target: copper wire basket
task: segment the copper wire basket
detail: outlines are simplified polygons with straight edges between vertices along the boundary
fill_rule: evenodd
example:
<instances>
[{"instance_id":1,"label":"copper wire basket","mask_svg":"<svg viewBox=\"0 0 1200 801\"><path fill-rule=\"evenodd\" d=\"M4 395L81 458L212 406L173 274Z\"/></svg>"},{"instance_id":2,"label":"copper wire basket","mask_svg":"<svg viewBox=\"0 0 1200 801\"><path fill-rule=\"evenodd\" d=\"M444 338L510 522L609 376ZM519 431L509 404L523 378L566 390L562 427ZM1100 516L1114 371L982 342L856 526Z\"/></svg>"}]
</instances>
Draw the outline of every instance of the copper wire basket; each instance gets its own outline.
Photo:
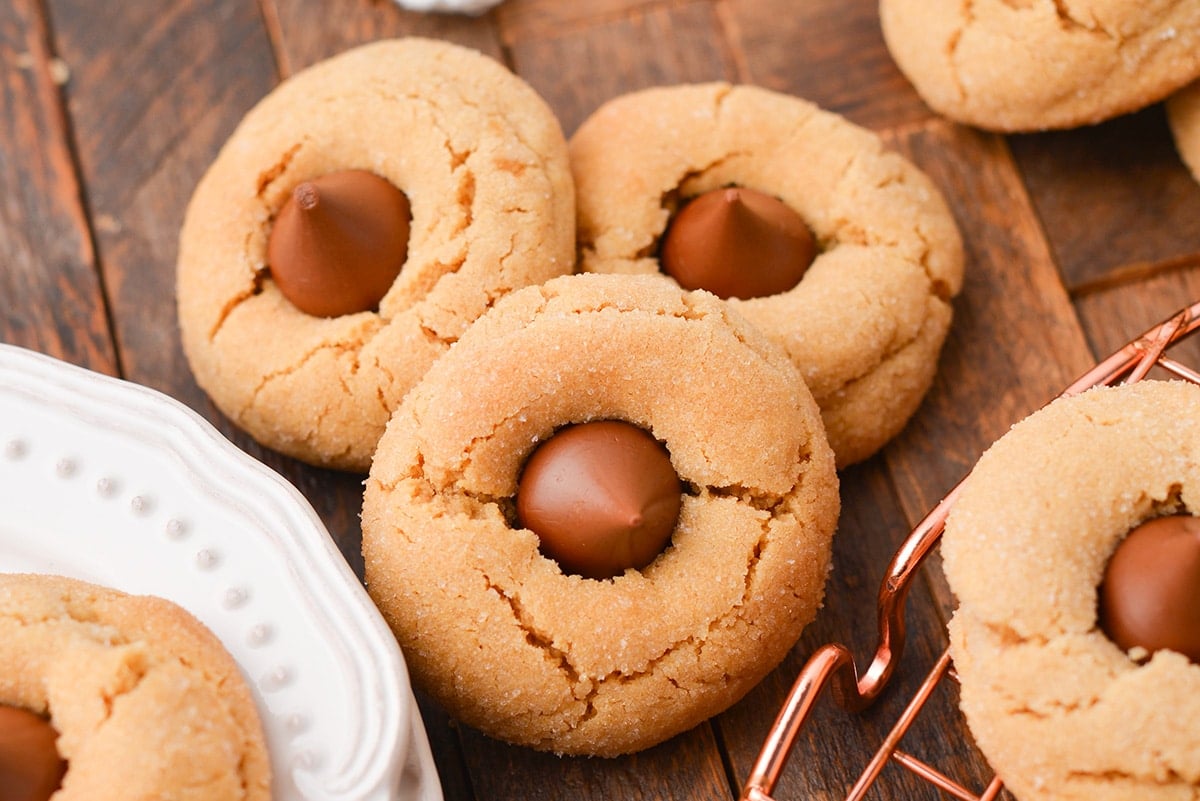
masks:
<instances>
[{"instance_id":1,"label":"copper wire basket","mask_svg":"<svg viewBox=\"0 0 1200 801\"><path fill-rule=\"evenodd\" d=\"M860 673L849 648L837 642L824 645L811 656L801 670L767 736L753 768L741 792L740 801L774 801L773 793L799 734L823 689L828 687L839 706L856 713L873 703L886 687L902 654L905 640L905 600L918 570L939 542L948 513L962 486L961 481L916 525L891 560L877 596L879 643L865 672ZM1095 386L1133 383L1144 378L1156 365L1174 376L1200 385L1200 373L1168 357L1165 352L1200 328L1200 301L1196 301L1122 347L1069 385L1058 397L1073 395ZM993 801L1003 788L997 776L978 795L930 764L900 749L899 744L942 679L955 677L948 648L939 657L871 759L845 795L846 801L861 800L890 761L954 798L964 801Z\"/></svg>"}]
</instances>

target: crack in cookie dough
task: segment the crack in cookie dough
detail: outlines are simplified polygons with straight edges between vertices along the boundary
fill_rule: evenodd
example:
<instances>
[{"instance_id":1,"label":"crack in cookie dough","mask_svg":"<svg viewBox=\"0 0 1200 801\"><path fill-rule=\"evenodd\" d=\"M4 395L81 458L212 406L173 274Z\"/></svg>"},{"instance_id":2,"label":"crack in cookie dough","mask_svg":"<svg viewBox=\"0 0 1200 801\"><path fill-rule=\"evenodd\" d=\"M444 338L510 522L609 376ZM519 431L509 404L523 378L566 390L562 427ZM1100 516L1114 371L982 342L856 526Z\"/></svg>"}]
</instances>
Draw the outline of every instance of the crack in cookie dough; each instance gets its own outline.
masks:
<instances>
[{"instance_id":1,"label":"crack in cookie dough","mask_svg":"<svg viewBox=\"0 0 1200 801\"><path fill-rule=\"evenodd\" d=\"M278 161L259 174L257 182L257 197L262 198L275 181L284 175L296 154L304 146L302 140L284 150Z\"/></svg>"},{"instance_id":2,"label":"crack in cookie dough","mask_svg":"<svg viewBox=\"0 0 1200 801\"><path fill-rule=\"evenodd\" d=\"M755 571L770 531L770 520L763 520L762 539L752 550L744 571L744 588L741 598L710 619L703 635L689 635L666 645L660 654L652 657L642 666L633 670L615 670L605 675L592 677L582 674L572 665L568 652L554 647L550 638L545 635L535 635L534 643L547 650L550 656L560 660L569 680L586 691L584 695L575 697L587 704L567 725L577 731L600 713L596 701L602 698L602 693L612 693L614 684L631 686L643 679L653 681L656 671L668 663L677 652L693 653L700 659L706 642L722 629L739 621L742 611L750 602L755 585ZM673 675L667 667L662 676L671 687L680 692L695 691L694 682L686 677ZM726 672L709 679L710 686L720 688L733 683L735 678ZM557 750L554 738L546 738L534 746L546 750ZM526 617L518 611L519 620Z\"/></svg>"}]
</instances>

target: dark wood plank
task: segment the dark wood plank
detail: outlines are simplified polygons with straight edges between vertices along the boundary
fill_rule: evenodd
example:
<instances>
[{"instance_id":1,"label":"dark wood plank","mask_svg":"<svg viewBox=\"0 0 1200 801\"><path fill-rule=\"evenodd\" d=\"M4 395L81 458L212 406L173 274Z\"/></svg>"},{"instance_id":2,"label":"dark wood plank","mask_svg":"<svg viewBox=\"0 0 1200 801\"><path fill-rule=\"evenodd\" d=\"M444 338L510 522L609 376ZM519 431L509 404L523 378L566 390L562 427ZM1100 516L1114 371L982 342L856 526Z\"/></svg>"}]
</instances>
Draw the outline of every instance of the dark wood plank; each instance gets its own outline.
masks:
<instances>
[{"instance_id":1,"label":"dark wood plank","mask_svg":"<svg viewBox=\"0 0 1200 801\"><path fill-rule=\"evenodd\" d=\"M387 0L350 0L333 7L323 0L263 0L264 12L274 39L281 74L285 76L353 46L384 38L418 36L448 40L478 50L498 59L503 58L496 28L490 17L447 14L429 14L406 11Z\"/></svg>"},{"instance_id":2,"label":"dark wood plank","mask_svg":"<svg viewBox=\"0 0 1200 801\"><path fill-rule=\"evenodd\" d=\"M955 316L931 392L902 434L883 451L910 524L915 524L971 469L981 452L1013 424L1045 403L1093 362L1091 354L1004 139L940 121L884 137L929 175L947 198L963 235L966 258L964 289L954 303Z\"/></svg>"},{"instance_id":3,"label":"dark wood plank","mask_svg":"<svg viewBox=\"0 0 1200 801\"><path fill-rule=\"evenodd\" d=\"M742 67L742 80L776 90L798 95L874 130L929 119L933 115L895 65L885 45L879 23L877 0L807 0L801 4L790 0L724 0L720 5L723 18L728 20Z\"/></svg>"},{"instance_id":4,"label":"dark wood plank","mask_svg":"<svg viewBox=\"0 0 1200 801\"><path fill-rule=\"evenodd\" d=\"M637 754L615 759L563 757L533 752L513 746L503 746L469 729L462 728L465 749L472 769L472 778L478 799L527 799L531 801L556 801L560 799L620 799L624 801L728 801L731 792L710 726L704 724L665 743Z\"/></svg>"},{"instance_id":5,"label":"dark wood plank","mask_svg":"<svg viewBox=\"0 0 1200 801\"><path fill-rule=\"evenodd\" d=\"M1076 304L1090 342L1099 356L1106 356L1150 327L1168 318L1179 309L1200 299L1200 262L1193 266L1160 274L1133 284L1116 286L1081 297ZM1200 337L1193 336L1170 351L1173 359L1200 370ZM1151 377L1166 378L1166 374L1156 371Z\"/></svg>"},{"instance_id":6,"label":"dark wood plank","mask_svg":"<svg viewBox=\"0 0 1200 801\"><path fill-rule=\"evenodd\" d=\"M0 241L0 341L37 350L110 375L117 375L118 369L89 230L82 205L81 192L70 147L68 124L62 104L59 82L66 78L65 66L54 58L40 4L32 0L17 0L0 6L0 64L5 65L0 95Z\"/></svg>"},{"instance_id":7,"label":"dark wood plank","mask_svg":"<svg viewBox=\"0 0 1200 801\"><path fill-rule=\"evenodd\" d=\"M1200 187L1178 157L1161 106L1157 106L1089 128L1013 137L1011 147L1043 225L1044 233L1069 288L1080 291L1117 273L1200 253Z\"/></svg>"},{"instance_id":8,"label":"dark wood plank","mask_svg":"<svg viewBox=\"0 0 1200 801\"><path fill-rule=\"evenodd\" d=\"M508 45L520 40L553 38L569 31L588 27L602 21L640 14L653 7L669 5L670 0L592 0L588 2L563 2L559 0L507 0L496 7L495 13L504 43Z\"/></svg>"},{"instance_id":9,"label":"dark wood plank","mask_svg":"<svg viewBox=\"0 0 1200 801\"><path fill-rule=\"evenodd\" d=\"M883 453L909 524L914 525L968 472L984 449L1016 422L1041 406L1094 361L1004 139L939 121L887 137L939 185L955 213L966 247L966 278L963 291L955 303L955 319L941 359L935 385L909 426ZM982 790L991 773L960 722L953 755L938 755L955 769L948 772L969 786ZM955 604L935 551L920 579L936 603L930 613L947 622ZM951 737L939 736L935 727L923 737L916 733L914 751L939 753ZM935 702L945 707L955 706L953 691L941 694ZM919 661L922 673L933 663L927 655ZM909 602L910 618L918 613ZM923 649L923 639L913 644Z\"/></svg>"},{"instance_id":10,"label":"dark wood plank","mask_svg":"<svg viewBox=\"0 0 1200 801\"><path fill-rule=\"evenodd\" d=\"M100 256L126 377L169 393L196 407L204 407L204 396L196 389L179 345L174 298L174 271L179 226L194 185L242 114L275 82L274 65L259 13L252 3L231 4L220 0L176 0L164 4L124 3L106 9L102 24L97 20L95 6L86 0L49 0L59 51L72 71L67 95Z\"/></svg>"},{"instance_id":11,"label":"dark wood plank","mask_svg":"<svg viewBox=\"0 0 1200 801\"><path fill-rule=\"evenodd\" d=\"M517 30L505 32L513 68L549 102L568 136L604 101L628 92L659 85L736 79L736 67L714 8L706 2L646 7L624 16L546 37L523 38Z\"/></svg>"}]
</instances>

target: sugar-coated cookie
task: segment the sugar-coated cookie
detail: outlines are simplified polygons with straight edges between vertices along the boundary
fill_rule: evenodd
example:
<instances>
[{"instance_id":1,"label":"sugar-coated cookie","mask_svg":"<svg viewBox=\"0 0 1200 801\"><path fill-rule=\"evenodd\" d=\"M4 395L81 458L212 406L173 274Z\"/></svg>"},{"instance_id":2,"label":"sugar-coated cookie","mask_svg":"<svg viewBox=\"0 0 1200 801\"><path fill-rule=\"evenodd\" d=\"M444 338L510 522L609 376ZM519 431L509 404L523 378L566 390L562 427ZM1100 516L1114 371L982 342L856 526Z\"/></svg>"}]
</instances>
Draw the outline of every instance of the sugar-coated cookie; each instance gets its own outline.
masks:
<instances>
[{"instance_id":1,"label":"sugar-coated cookie","mask_svg":"<svg viewBox=\"0 0 1200 801\"><path fill-rule=\"evenodd\" d=\"M880 16L886 44L897 64L930 108L954 120L985 129L1010 132L1068 128L1096 123L1156 103L1200 75L1200 3L1195 0L983 0L965 3L942 0L880 0Z\"/></svg>"},{"instance_id":2,"label":"sugar-coated cookie","mask_svg":"<svg viewBox=\"0 0 1200 801\"><path fill-rule=\"evenodd\" d=\"M1167 115L1169 123L1178 152L1196 180L1200 182L1200 80L1171 96L1166 103Z\"/></svg>"},{"instance_id":3,"label":"sugar-coated cookie","mask_svg":"<svg viewBox=\"0 0 1200 801\"><path fill-rule=\"evenodd\" d=\"M659 273L661 243L700 198L726 187L745 188L779 201L803 220L815 238L816 255L791 289L766 289L773 294L730 297L729 304L791 356L818 402L839 467L868 458L904 426L929 388L951 319L951 300L962 285L963 254L959 231L940 193L925 175L899 155L886 151L876 135L798 98L753 87L717 83L656 88L619 97L602 106L581 125L568 144L577 193L578 238L582 270L609 273ZM735 263L736 256L724 259L738 275L757 264L757 254ZM690 227L700 235L719 226L711 219ZM699 252L719 250L705 243Z\"/></svg>"},{"instance_id":4,"label":"sugar-coated cookie","mask_svg":"<svg viewBox=\"0 0 1200 801\"><path fill-rule=\"evenodd\" d=\"M1107 616L1112 607L1106 590L1104 612L1098 614L1098 590L1113 581L1112 566L1146 520L1200 513L1200 388L1185 382L1145 381L1124 387L1095 389L1052 403L1014 427L981 457L949 514L942 545L945 573L959 602L950 627L952 653L961 683L961 706L979 746L1007 786L1023 801L1069 799L1141 801L1194 798L1200 793L1200 666L1176 650L1117 646ZM1175 565L1142 578L1140 592L1157 593ZM1197 628L1197 611L1176 609ZM1200 549L1200 540L1190 533L1192 553ZM1172 621L1150 620L1155 628Z\"/></svg>"},{"instance_id":5,"label":"sugar-coated cookie","mask_svg":"<svg viewBox=\"0 0 1200 801\"><path fill-rule=\"evenodd\" d=\"M311 67L285 81L245 116L195 190L181 234L177 290L183 345L197 380L226 415L266 446L315 464L364 472L392 409L434 360L496 299L512 289L573 271L573 192L562 131L551 111L529 86L491 58L454 45L419 38L367 44ZM376 309L330 316L305 313L282 294L268 267L268 242L280 210L307 185L343 171L364 171L386 180L405 195L412 209L406 261ZM341 191L343 206L362 196L352 187Z\"/></svg>"},{"instance_id":6,"label":"sugar-coated cookie","mask_svg":"<svg viewBox=\"0 0 1200 801\"><path fill-rule=\"evenodd\" d=\"M473 326L409 394L390 421L368 476L362 520L367 587L402 644L413 679L457 717L495 737L549 752L611 756L647 748L714 715L738 700L783 658L821 605L839 504L837 475L816 405L787 356L711 294L683 292L664 277L581 274L511 293ZM530 454L561 437L564 426L614 420L642 430L663 446L682 485L682 502L670 542L648 565L603 579L583 578L541 553L538 536L519 524L517 490L528 478Z\"/></svg>"},{"instance_id":7,"label":"sugar-coated cookie","mask_svg":"<svg viewBox=\"0 0 1200 801\"><path fill-rule=\"evenodd\" d=\"M196 801L268 801L271 796L269 763L260 722L251 696L232 658L203 625L179 606L159 598L132 596L83 582L54 576L0 573L0 709L26 711L46 718L58 735L56 748L67 767L53 801L148 801L159 799L186 799Z\"/></svg>"}]
</instances>

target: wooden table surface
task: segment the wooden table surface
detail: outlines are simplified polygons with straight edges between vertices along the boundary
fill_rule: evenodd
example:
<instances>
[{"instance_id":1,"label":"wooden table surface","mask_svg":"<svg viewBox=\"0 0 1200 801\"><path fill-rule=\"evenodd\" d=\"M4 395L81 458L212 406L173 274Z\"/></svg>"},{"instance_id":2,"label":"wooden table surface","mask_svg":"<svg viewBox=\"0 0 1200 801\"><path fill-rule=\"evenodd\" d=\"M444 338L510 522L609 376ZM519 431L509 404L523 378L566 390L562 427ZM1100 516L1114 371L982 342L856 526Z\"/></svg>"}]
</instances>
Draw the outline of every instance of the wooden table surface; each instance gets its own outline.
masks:
<instances>
[{"instance_id":1,"label":"wooden table surface","mask_svg":"<svg viewBox=\"0 0 1200 801\"><path fill-rule=\"evenodd\" d=\"M287 477L310 499L353 568L361 574L359 515L362 477L313 469L262 449L226 421L196 386L180 349L173 292L178 229L192 188L240 117L284 76L350 46L381 37L421 34L466 44L502 60L546 97L568 136L599 103L620 93L649 85L724 79L798 94L880 133L888 144L923 167L948 198L966 243L966 280L935 386L914 420L879 456L842 473L843 510L826 606L783 665L731 711L652 750L616 760L564 759L501 744L454 722L425 698L421 703L447 799L734 799L792 679L815 646L840 639L866 655L875 644L875 593L889 557L911 527L962 477L989 443L1122 341L1200 295L1200 189L1180 163L1159 105L1088 130L1004 137L953 125L930 112L894 66L881 39L875 0L511 0L481 18L403 13L384 0L242 0L4 0L0 10L0 339L161 390L197 410L240 446ZM945 643L944 622L953 604L936 565L929 566L910 596L910 643L888 695L869 713L852 717L824 701L802 737L778 793L779 799L838 799ZM940 690L905 746L979 791L989 778L956 713L953 690ZM873 798L923 799L943 796L890 767Z\"/></svg>"}]
</instances>

